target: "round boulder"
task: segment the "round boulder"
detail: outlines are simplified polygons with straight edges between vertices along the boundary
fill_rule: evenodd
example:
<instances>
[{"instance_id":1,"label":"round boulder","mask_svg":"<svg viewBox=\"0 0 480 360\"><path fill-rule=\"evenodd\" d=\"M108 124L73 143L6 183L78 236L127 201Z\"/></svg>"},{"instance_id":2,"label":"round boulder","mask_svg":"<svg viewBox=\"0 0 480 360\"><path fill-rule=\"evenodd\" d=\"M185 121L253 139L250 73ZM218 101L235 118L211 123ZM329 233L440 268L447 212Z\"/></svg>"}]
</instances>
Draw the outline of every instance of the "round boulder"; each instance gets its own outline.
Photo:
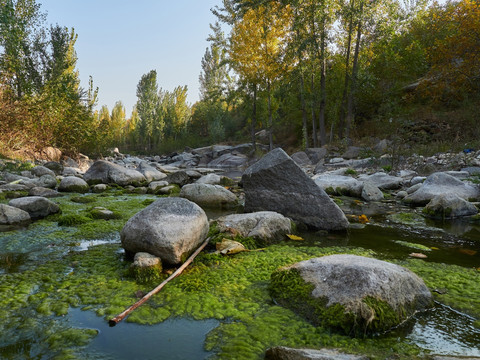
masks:
<instances>
[{"instance_id":1,"label":"round boulder","mask_svg":"<svg viewBox=\"0 0 480 360\"><path fill-rule=\"evenodd\" d=\"M276 301L305 317L314 324L323 326L354 336L359 336L386 331L398 325L410 317L417 311L422 310L430 306L432 302L432 295L422 280L410 270L397 265L375 259L351 255L332 255L301 262L278 270L271 275L270 292Z\"/></svg>"},{"instance_id":2,"label":"round boulder","mask_svg":"<svg viewBox=\"0 0 480 360\"><path fill-rule=\"evenodd\" d=\"M445 194L437 195L429 202L423 210L423 213L429 217L445 219L450 219L459 217L476 215L479 212L476 206L462 198L461 198L454 194L450 193Z\"/></svg>"},{"instance_id":3,"label":"round boulder","mask_svg":"<svg viewBox=\"0 0 480 360\"><path fill-rule=\"evenodd\" d=\"M68 192L85 193L89 191L89 185L84 180L74 176L69 176L62 179L59 185L58 190L62 192Z\"/></svg>"},{"instance_id":4,"label":"round boulder","mask_svg":"<svg viewBox=\"0 0 480 360\"><path fill-rule=\"evenodd\" d=\"M291 233L291 220L278 213L270 211L263 211L254 213L236 214L228 215L217 219L216 222L219 232L230 232L245 237L251 237L263 240L267 243L270 243L284 239L286 234Z\"/></svg>"},{"instance_id":5,"label":"round boulder","mask_svg":"<svg viewBox=\"0 0 480 360\"><path fill-rule=\"evenodd\" d=\"M48 216L48 215L56 213L60 211L59 205L51 201L46 198L39 196L29 196L10 200L9 205L20 209L25 211L29 214L32 219L41 218Z\"/></svg>"},{"instance_id":6,"label":"round boulder","mask_svg":"<svg viewBox=\"0 0 480 360\"><path fill-rule=\"evenodd\" d=\"M194 251L205 238L209 229L208 219L204 211L196 204L186 199L180 198L161 198L156 201L129 219L121 232L122 247L129 253L146 252L161 258L162 262L173 265L177 264L185 260L188 255Z\"/></svg>"},{"instance_id":7,"label":"round boulder","mask_svg":"<svg viewBox=\"0 0 480 360\"><path fill-rule=\"evenodd\" d=\"M31 220L30 215L25 211L21 209L11 206L3 204L0 204L0 225L21 225L28 224Z\"/></svg>"},{"instance_id":8,"label":"round boulder","mask_svg":"<svg viewBox=\"0 0 480 360\"><path fill-rule=\"evenodd\" d=\"M88 184L93 185L101 183L107 184L114 183L121 186L133 185L138 186L146 181L145 177L139 171L125 168L125 167L103 160L98 160L90 167L84 175L84 179Z\"/></svg>"},{"instance_id":9,"label":"round boulder","mask_svg":"<svg viewBox=\"0 0 480 360\"><path fill-rule=\"evenodd\" d=\"M201 206L226 208L235 207L238 202L237 197L230 191L219 185L214 185L198 183L184 185L180 192L180 196L196 203Z\"/></svg>"}]
</instances>

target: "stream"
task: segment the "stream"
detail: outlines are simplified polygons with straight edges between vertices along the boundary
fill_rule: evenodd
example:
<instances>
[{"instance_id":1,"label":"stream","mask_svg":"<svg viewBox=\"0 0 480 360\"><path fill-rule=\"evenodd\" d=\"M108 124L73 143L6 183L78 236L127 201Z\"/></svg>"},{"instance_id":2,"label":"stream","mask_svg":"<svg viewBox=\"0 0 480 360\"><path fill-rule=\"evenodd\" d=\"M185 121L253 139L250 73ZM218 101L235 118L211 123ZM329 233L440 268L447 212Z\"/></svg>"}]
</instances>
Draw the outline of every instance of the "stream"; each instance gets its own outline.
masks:
<instances>
[{"instance_id":1,"label":"stream","mask_svg":"<svg viewBox=\"0 0 480 360\"><path fill-rule=\"evenodd\" d=\"M142 201L156 198L152 195L122 195L124 204L113 195L95 200L112 208L128 205L129 211L119 220L105 221L107 227L101 231L92 226L74 227L57 226L56 218L38 221L25 228L0 232L0 318L5 319L0 326L0 359L43 359L60 358L97 359L150 359L263 358L264 346L268 341L255 336L254 326L246 320L246 315L233 316L235 309L230 309L227 316L201 316L203 309L175 312L173 305L169 305L170 312L151 324L133 319L109 329L106 316L131 304L131 298L123 297L122 284L134 290L137 285L123 274L128 265L123 258L118 231L129 216L142 208ZM466 221L435 222L423 218L419 210L404 206L392 200L376 203L368 203L341 196L337 201L352 223L352 228L347 233L329 233L297 230L304 241L286 243L293 250L327 248L361 249L374 252L376 258L401 264L412 264L420 269L422 264L439 266L438 273L432 279L440 278L443 267L449 270L453 279L455 269L476 269L477 276L480 271L480 224ZM480 299L480 289L468 289L461 310L438 295L434 308L416 315L414 319L394 330L365 341L366 346L376 347L375 342L389 341L398 345L413 347L418 358L430 354L468 356L480 356L480 329L477 318L468 311L468 297ZM244 355L232 353L235 334L234 327L244 324L253 344L242 344L260 349ZM65 212L80 213L90 205L70 203L71 195L56 200ZM169 297L169 284L163 291L165 299L152 302L150 311L156 311L166 303L180 301ZM83 258L106 273L104 277L95 275L97 270L81 275ZM288 316L268 301L257 306L264 312L281 311L281 316ZM119 302L111 301L110 307L102 307L105 299L114 297L117 290ZM206 210L210 220L228 212ZM98 289L93 289L88 275L97 276ZM366 215L369 221L366 225L356 221L359 215ZM446 285L432 282L437 292L442 293ZM98 299L104 285L112 294ZM307 332L319 332L306 324L299 326ZM345 338L337 338L341 347L351 341ZM182 293L171 285L172 296ZM425 259L414 259L417 253L425 254ZM460 296L464 284L459 280ZM353 346L354 351L361 351L362 347ZM264 279L257 286L266 287ZM293 317L300 325L302 320ZM101 257L108 253L109 259Z\"/></svg>"}]
</instances>

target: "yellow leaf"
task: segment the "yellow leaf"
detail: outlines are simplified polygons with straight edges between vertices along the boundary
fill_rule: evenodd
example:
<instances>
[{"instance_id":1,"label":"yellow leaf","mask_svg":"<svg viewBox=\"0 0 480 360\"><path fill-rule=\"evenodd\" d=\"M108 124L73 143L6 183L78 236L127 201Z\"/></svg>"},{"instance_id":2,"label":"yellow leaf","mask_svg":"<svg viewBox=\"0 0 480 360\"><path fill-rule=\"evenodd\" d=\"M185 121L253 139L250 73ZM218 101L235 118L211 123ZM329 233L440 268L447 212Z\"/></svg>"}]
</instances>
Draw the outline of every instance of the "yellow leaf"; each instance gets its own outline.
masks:
<instances>
[{"instance_id":1,"label":"yellow leaf","mask_svg":"<svg viewBox=\"0 0 480 360\"><path fill-rule=\"evenodd\" d=\"M303 238L296 235L290 234L285 235L291 240L300 241L304 240Z\"/></svg>"}]
</instances>

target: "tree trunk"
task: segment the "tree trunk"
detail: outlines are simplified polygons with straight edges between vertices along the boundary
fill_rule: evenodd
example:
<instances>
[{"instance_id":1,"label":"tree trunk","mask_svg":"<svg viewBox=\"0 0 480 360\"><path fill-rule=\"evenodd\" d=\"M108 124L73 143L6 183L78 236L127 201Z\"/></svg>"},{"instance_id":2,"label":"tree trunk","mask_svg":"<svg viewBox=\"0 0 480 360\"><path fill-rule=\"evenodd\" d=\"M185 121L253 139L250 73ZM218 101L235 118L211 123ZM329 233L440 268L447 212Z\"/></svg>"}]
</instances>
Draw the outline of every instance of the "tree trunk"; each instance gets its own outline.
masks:
<instances>
[{"instance_id":1,"label":"tree trunk","mask_svg":"<svg viewBox=\"0 0 480 360\"><path fill-rule=\"evenodd\" d=\"M257 84L254 84L253 91L253 106L252 115L251 128L251 132L252 144L254 152L256 151L256 138L255 134L256 126L256 114L257 90Z\"/></svg>"},{"instance_id":2,"label":"tree trunk","mask_svg":"<svg viewBox=\"0 0 480 360\"><path fill-rule=\"evenodd\" d=\"M304 76L303 71L301 71L300 82L301 105L302 111L302 117L303 121L302 126L303 144L305 149L309 147L308 137L307 120L307 115L305 97L305 89Z\"/></svg>"},{"instance_id":3,"label":"tree trunk","mask_svg":"<svg viewBox=\"0 0 480 360\"><path fill-rule=\"evenodd\" d=\"M356 43L353 62L352 69L352 75L350 91L348 98L347 109L346 127L346 131L345 135L347 138L349 137L351 128L353 124L354 118L354 113L353 109L354 105L354 100L356 89L357 78L358 68L358 59L361 39L362 31L363 0L360 4L359 17L357 25L357 30Z\"/></svg>"},{"instance_id":4,"label":"tree trunk","mask_svg":"<svg viewBox=\"0 0 480 360\"><path fill-rule=\"evenodd\" d=\"M351 11L348 30L348 36L346 53L345 68L345 77L344 86L341 105L340 109L338 130L339 138L342 139L343 137L343 133L345 126L345 119L347 103L348 94L349 80L350 75L349 72L349 67L351 47L352 34L353 30L353 17L355 0L351 0Z\"/></svg>"},{"instance_id":5,"label":"tree trunk","mask_svg":"<svg viewBox=\"0 0 480 360\"><path fill-rule=\"evenodd\" d=\"M315 108L315 94L314 87L315 89L314 82L314 74L313 67L312 65L311 85L311 103L310 101L311 109L312 126L313 138L313 146L316 147L318 146L317 133L316 123Z\"/></svg>"},{"instance_id":6,"label":"tree trunk","mask_svg":"<svg viewBox=\"0 0 480 360\"><path fill-rule=\"evenodd\" d=\"M320 143L323 147L326 143L325 117L326 97L326 70L325 39L326 35L325 22L325 18L323 18L322 26L321 39L320 52L321 70L320 93L319 121L320 137Z\"/></svg>"},{"instance_id":7,"label":"tree trunk","mask_svg":"<svg viewBox=\"0 0 480 360\"><path fill-rule=\"evenodd\" d=\"M268 125L269 143L269 147L270 151L273 150L273 134L272 130L273 126L272 109L271 102L271 86L270 81L267 81L268 104Z\"/></svg>"}]
</instances>

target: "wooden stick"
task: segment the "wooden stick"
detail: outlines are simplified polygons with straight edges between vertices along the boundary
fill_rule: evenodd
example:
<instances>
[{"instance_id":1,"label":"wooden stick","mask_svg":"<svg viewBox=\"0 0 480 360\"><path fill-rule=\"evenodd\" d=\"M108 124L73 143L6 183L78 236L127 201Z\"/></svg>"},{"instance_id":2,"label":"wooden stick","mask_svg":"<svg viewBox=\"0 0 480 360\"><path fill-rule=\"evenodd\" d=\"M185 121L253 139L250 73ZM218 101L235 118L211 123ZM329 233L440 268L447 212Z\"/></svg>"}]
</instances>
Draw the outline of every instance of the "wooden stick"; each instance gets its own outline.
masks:
<instances>
[{"instance_id":1,"label":"wooden stick","mask_svg":"<svg viewBox=\"0 0 480 360\"><path fill-rule=\"evenodd\" d=\"M191 264L197 255L203 250L210 240L208 237L202 244L182 265L171 275L154 289L148 293L141 299L121 313L115 317L109 320L109 325L112 327L121 321L130 313L147 301L150 297L157 293L169 282L181 274L186 267Z\"/></svg>"}]
</instances>

